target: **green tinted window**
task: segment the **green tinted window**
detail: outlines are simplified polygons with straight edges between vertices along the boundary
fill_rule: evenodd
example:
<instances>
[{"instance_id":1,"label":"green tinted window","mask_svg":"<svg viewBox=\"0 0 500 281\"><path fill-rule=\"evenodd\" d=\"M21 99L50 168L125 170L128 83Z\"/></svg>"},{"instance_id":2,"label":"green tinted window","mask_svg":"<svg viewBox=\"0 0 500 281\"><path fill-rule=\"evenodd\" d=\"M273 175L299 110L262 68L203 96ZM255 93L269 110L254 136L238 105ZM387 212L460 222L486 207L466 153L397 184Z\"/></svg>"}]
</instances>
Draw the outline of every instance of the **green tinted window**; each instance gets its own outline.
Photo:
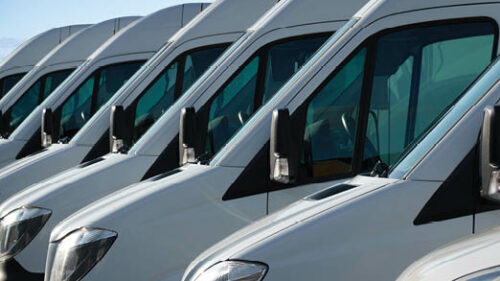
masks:
<instances>
[{"instance_id":1,"label":"green tinted window","mask_svg":"<svg viewBox=\"0 0 500 281\"><path fill-rule=\"evenodd\" d=\"M257 84L257 75L260 58L257 56L250 61L230 82L227 86L223 88L212 102L209 113L208 134L207 151L212 154L220 149L225 143L229 139L251 114L254 110L254 101Z\"/></svg>"},{"instance_id":2,"label":"green tinted window","mask_svg":"<svg viewBox=\"0 0 500 281\"><path fill-rule=\"evenodd\" d=\"M312 177L319 177L334 173L346 173L352 171L352 162L358 121L359 109L364 73L364 68L366 57L366 49L362 49L337 73L329 81L316 95L310 102L307 108L304 138L304 153L301 162L310 168L308 172Z\"/></svg>"},{"instance_id":3,"label":"green tinted window","mask_svg":"<svg viewBox=\"0 0 500 281\"><path fill-rule=\"evenodd\" d=\"M7 135L14 131L35 108L58 86L59 86L72 71L72 70L66 70L54 72L46 75L41 78L26 91L7 112L6 116L6 120L10 128L4 128L6 135Z\"/></svg>"},{"instance_id":4,"label":"green tinted window","mask_svg":"<svg viewBox=\"0 0 500 281\"><path fill-rule=\"evenodd\" d=\"M23 78L26 73L20 73L22 74L18 74L7 76L0 80L0 98L1 98L11 90L13 86L14 86Z\"/></svg>"},{"instance_id":5,"label":"green tinted window","mask_svg":"<svg viewBox=\"0 0 500 281\"><path fill-rule=\"evenodd\" d=\"M494 45L494 27L489 23L467 23L417 28L391 33L381 37L377 42L377 47L370 112L370 119L368 125L364 156L364 166L368 171L378 159L390 166L398 161L405 150L425 133L463 93L466 89L491 62Z\"/></svg>"},{"instance_id":6,"label":"green tinted window","mask_svg":"<svg viewBox=\"0 0 500 281\"><path fill-rule=\"evenodd\" d=\"M93 106L93 110L96 111L110 99L121 87L141 66L144 62L134 62L130 63L109 66L102 69L99 74L96 102Z\"/></svg>"},{"instance_id":7,"label":"green tinted window","mask_svg":"<svg viewBox=\"0 0 500 281\"><path fill-rule=\"evenodd\" d=\"M135 112L134 131L134 137L133 135L134 142L159 118L166 108L172 104L175 99L174 95L178 69L178 62L174 62L165 69L162 74L160 74L153 83L138 101Z\"/></svg>"},{"instance_id":8,"label":"green tinted window","mask_svg":"<svg viewBox=\"0 0 500 281\"><path fill-rule=\"evenodd\" d=\"M62 71L54 73L46 77L44 84L44 88L42 98L42 100L45 100L62 82L71 74L73 70L64 70L66 71Z\"/></svg>"},{"instance_id":9,"label":"green tinted window","mask_svg":"<svg viewBox=\"0 0 500 281\"><path fill-rule=\"evenodd\" d=\"M74 135L85 123L90 117L91 113L92 95L94 89L95 79L96 81L95 75L93 75L85 81L71 96L64 104L61 111L61 116L59 132L60 132L60 137Z\"/></svg>"},{"instance_id":10,"label":"green tinted window","mask_svg":"<svg viewBox=\"0 0 500 281\"><path fill-rule=\"evenodd\" d=\"M133 137L132 143L135 143L158 118L196 81L227 47L227 45L222 46L210 47L205 49L192 52L181 56L167 67L151 84L138 100L135 110ZM182 82L182 88L177 85Z\"/></svg>"},{"instance_id":11,"label":"green tinted window","mask_svg":"<svg viewBox=\"0 0 500 281\"><path fill-rule=\"evenodd\" d=\"M204 155L215 155L227 142L246 122L257 109L271 98L278 90L316 51L326 40L329 36L319 35L313 37L289 40L285 42L271 45L262 49L219 91L211 102L208 114L207 134Z\"/></svg>"},{"instance_id":12,"label":"green tinted window","mask_svg":"<svg viewBox=\"0 0 500 281\"><path fill-rule=\"evenodd\" d=\"M226 49L227 45L215 47L194 52L189 54L184 58L183 79L182 84L182 88L181 92L183 93L188 90L191 86L208 68Z\"/></svg>"},{"instance_id":13,"label":"green tinted window","mask_svg":"<svg viewBox=\"0 0 500 281\"><path fill-rule=\"evenodd\" d=\"M24 119L30 114L33 109L35 109L39 102L41 89L42 79L39 79L36 83L32 85L10 109L8 115L10 115L8 119L9 125L10 133L15 130Z\"/></svg>"},{"instance_id":14,"label":"green tinted window","mask_svg":"<svg viewBox=\"0 0 500 281\"><path fill-rule=\"evenodd\" d=\"M59 133L59 140L66 141L77 133L78 131L92 116L139 68L143 62L132 62L108 66L102 68L96 71L72 93L70 97L65 101L60 109L60 119L58 127Z\"/></svg>"}]
</instances>

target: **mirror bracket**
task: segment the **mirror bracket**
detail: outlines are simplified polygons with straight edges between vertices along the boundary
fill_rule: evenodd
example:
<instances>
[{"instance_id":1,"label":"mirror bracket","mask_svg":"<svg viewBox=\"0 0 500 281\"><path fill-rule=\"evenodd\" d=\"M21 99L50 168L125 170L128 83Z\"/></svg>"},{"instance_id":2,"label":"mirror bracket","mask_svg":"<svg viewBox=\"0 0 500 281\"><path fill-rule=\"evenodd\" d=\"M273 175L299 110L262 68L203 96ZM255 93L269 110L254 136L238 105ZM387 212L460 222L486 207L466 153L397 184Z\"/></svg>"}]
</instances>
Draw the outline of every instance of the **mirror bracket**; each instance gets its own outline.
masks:
<instances>
[{"instance_id":1,"label":"mirror bracket","mask_svg":"<svg viewBox=\"0 0 500 281\"><path fill-rule=\"evenodd\" d=\"M180 120L179 135L179 154L180 166L184 165L188 163L197 163L196 142L196 113L193 107L182 108Z\"/></svg>"},{"instance_id":2,"label":"mirror bracket","mask_svg":"<svg viewBox=\"0 0 500 281\"><path fill-rule=\"evenodd\" d=\"M53 144L53 134L54 133L53 126L53 117L52 110L49 108L44 108L42 112L41 129L41 143L42 147L46 148Z\"/></svg>"},{"instance_id":3,"label":"mirror bracket","mask_svg":"<svg viewBox=\"0 0 500 281\"><path fill-rule=\"evenodd\" d=\"M273 111L271 125L270 152L270 179L273 181L284 184L294 183L296 180L298 167L298 163L296 155L297 148L294 146L291 131L291 122L288 109L278 109Z\"/></svg>"}]
</instances>

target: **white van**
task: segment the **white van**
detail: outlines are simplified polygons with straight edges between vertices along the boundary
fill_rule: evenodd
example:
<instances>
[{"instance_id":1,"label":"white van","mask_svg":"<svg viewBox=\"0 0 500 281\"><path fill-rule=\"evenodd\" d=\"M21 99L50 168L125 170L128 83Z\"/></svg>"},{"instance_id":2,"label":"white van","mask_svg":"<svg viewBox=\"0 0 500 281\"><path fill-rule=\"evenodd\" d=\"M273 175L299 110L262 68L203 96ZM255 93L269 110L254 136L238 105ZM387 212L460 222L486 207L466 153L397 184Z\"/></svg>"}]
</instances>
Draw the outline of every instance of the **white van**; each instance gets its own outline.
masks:
<instances>
[{"instance_id":1,"label":"white van","mask_svg":"<svg viewBox=\"0 0 500 281\"><path fill-rule=\"evenodd\" d=\"M184 276L183 281L211 281L218 273L233 276L237 280L246 274L251 275L247 280L395 280L400 273L416 259L436 248L457 239L498 224L498 172L491 163L498 163L497 137L498 109L486 111L485 124L497 124L480 134L484 108L497 103L500 98L500 61L497 60L465 93L453 99L448 95L452 85L440 88L420 97L415 110L427 118L431 109L429 102L435 106L448 99L452 101L414 141L396 156L390 153L380 155L380 160L385 162L390 157L395 160L387 168L380 164L368 175L360 175L348 182L332 186L305 198L233 234L199 256L190 266ZM463 16L470 15L476 8L483 11L499 9L499 4L493 2L481 5L442 7L439 14L461 19L459 24L472 24ZM468 65L449 68L445 73L469 71L477 61L469 61ZM395 117L389 124L393 135L399 127L398 123L408 123L408 118ZM102 223L93 224L122 233L116 228L110 228ZM411 13L401 13L407 20L414 19ZM494 13L481 18L490 20L495 18ZM54 231L52 241L63 233ZM440 45L440 49L451 51L450 46ZM376 112L374 106L378 105L372 100L369 107ZM435 56L439 63L446 56ZM453 39L450 44L459 43L459 39ZM80 219L75 216L70 220L76 222ZM439 78L445 72L430 77ZM375 122L367 127L377 128ZM443 64L439 69L444 70L448 67ZM367 142L375 138L367 136ZM390 141L398 141L397 136ZM480 191L487 200L481 198Z\"/></svg>"},{"instance_id":2,"label":"white van","mask_svg":"<svg viewBox=\"0 0 500 281\"><path fill-rule=\"evenodd\" d=\"M25 41L0 62L0 99L35 66L35 64L39 61L53 49L61 43L77 32L90 26L91 25L73 25L65 27L54 28L39 34Z\"/></svg>"},{"instance_id":3,"label":"white van","mask_svg":"<svg viewBox=\"0 0 500 281\"><path fill-rule=\"evenodd\" d=\"M42 102L80 65L85 61L87 57L91 54L108 39L113 36L119 27L124 27L137 19L137 17L127 17L106 21L87 28L76 33L50 52L37 63L30 72L21 79L0 101L0 109L2 113L2 122L0 130L3 139L0 139L0 167L25 156L35 151L36 142L30 141L28 134L20 135L18 128L35 109ZM40 126L40 112L36 123ZM40 133L38 132L38 143Z\"/></svg>"},{"instance_id":4,"label":"white van","mask_svg":"<svg viewBox=\"0 0 500 281\"><path fill-rule=\"evenodd\" d=\"M85 269L75 264L97 264L88 274L88 280L120 280L133 273L126 271L114 272L114 268L124 264L135 264L133 270L144 270L158 279L180 279L176 271L185 265L185 261L208 246L239 228L298 198L304 193L322 189L339 180L364 170L370 171L380 159L390 164L440 116L480 74L497 54L497 27L500 3L493 2L477 4L472 1L417 1L387 0L371 2L340 29L276 96L270 100L208 164L192 164L129 187L100 200L75 213L56 226L51 234L47 272L51 281ZM406 122L409 109L414 107L415 95L425 101L436 87L442 92L441 99L423 104L425 118L408 128L408 145L404 145L407 137L406 127L399 123ZM205 148L217 147L222 142L214 141L214 136L224 132L210 130L211 134ZM270 142L270 127L274 108L288 108L275 114L273 137ZM295 272L287 276L307 280L314 279ZM239 110L230 110L227 116L239 118ZM218 110L209 110L210 116L218 116ZM137 263L133 256L138 256L145 262ZM190 148L189 142L180 141L185 147ZM70 265L62 262L69 259L75 262ZM337 9L321 7L329 12ZM204 127L197 127L196 131L203 132ZM221 105L230 104L226 98ZM189 118L182 118L190 125ZM392 146L386 145L389 138ZM350 231L351 238L357 236Z\"/></svg>"},{"instance_id":5,"label":"white van","mask_svg":"<svg viewBox=\"0 0 500 281\"><path fill-rule=\"evenodd\" d=\"M183 26L189 27L188 22L209 5L202 3L193 3L168 9L154 15L151 19L149 28L154 29L155 21L161 20L165 21L164 13L172 14L172 9L181 12L177 17L168 17L168 21L171 27L161 33L166 43L137 73L132 79L117 91L112 96L89 120L81 129L75 128L74 137L67 136L68 140L60 141L55 134L56 120L44 117L45 122L42 126L42 141L43 151L25 157L0 169L0 201L28 186L81 163L90 161L109 152L109 136L110 104L118 105L130 112L137 109L140 116L136 119L141 120L140 131L145 130L170 103L180 96L181 88L174 86L180 84L186 87L205 71L230 43L236 35L220 33L219 28L214 28L214 21L204 23L182 37L173 41L168 39ZM200 27L211 33L212 37L201 36ZM157 28L155 32L160 32L162 28ZM35 136L40 139L40 135Z\"/></svg>"},{"instance_id":6,"label":"white van","mask_svg":"<svg viewBox=\"0 0 500 281\"><path fill-rule=\"evenodd\" d=\"M436 280L447 281L492 281L497 280L500 276L500 228L496 227L485 232L468 236L467 238L461 239L434 251L421 258L409 267L398 277L397 281L432 281Z\"/></svg>"}]
</instances>

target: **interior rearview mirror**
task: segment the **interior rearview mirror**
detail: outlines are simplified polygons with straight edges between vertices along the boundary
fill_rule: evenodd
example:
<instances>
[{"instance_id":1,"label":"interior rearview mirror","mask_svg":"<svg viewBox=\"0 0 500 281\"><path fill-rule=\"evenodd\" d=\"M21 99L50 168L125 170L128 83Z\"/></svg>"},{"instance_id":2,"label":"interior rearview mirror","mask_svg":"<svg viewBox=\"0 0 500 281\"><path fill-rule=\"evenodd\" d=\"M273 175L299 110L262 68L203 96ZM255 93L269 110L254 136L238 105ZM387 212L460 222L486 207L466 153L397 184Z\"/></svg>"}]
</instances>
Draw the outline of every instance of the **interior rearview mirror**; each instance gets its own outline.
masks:
<instances>
[{"instance_id":1,"label":"interior rearview mirror","mask_svg":"<svg viewBox=\"0 0 500 281\"><path fill-rule=\"evenodd\" d=\"M195 149L196 135L196 116L195 109L192 107L182 108L180 120L179 135L179 151L180 165L183 165L187 163L196 163L196 153Z\"/></svg>"},{"instance_id":2,"label":"interior rearview mirror","mask_svg":"<svg viewBox=\"0 0 500 281\"><path fill-rule=\"evenodd\" d=\"M115 105L111 107L110 122L110 151L114 153L120 152L126 145L126 125L128 124L125 111L123 106L119 105Z\"/></svg>"},{"instance_id":3,"label":"interior rearview mirror","mask_svg":"<svg viewBox=\"0 0 500 281\"><path fill-rule=\"evenodd\" d=\"M41 129L41 143L42 147L49 147L52 143L54 130L53 129L53 117L52 110L48 108L44 108L42 112Z\"/></svg>"},{"instance_id":4,"label":"interior rearview mirror","mask_svg":"<svg viewBox=\"0 0 500 281\"><path fill-rule=\"evenodd\" d=\"M270 147L270 176L271 180L281 183L287 184L292 183L296 180L296 176L298 168L297 153L297 149L293 144L293 140L291 132L291 122L288 109L279 109L274 111L272 115Z\"/></svg>"},{"instance_id":5,"label":"interior rearview mirror","mask_svg":"<svg viewBox=\"0 0 500 281\"><path fill-rule=\"evenodd\" d=\"M486 199L495 201L500 203L500 146L500 106L490 106L485 108L483 118L482 129L480 139L480 161L481 183L481 196Z\"/></svg>"}]
</instances>

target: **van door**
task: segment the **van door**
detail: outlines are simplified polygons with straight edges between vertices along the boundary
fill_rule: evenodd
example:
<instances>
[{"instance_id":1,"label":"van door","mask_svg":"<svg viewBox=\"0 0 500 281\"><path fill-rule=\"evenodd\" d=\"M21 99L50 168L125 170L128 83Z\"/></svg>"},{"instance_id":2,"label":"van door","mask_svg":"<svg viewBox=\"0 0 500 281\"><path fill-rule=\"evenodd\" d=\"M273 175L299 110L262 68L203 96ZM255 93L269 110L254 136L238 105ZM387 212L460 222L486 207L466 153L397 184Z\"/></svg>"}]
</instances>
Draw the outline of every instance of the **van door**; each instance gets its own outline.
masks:
<instances>
[{"instance_id":1,"label":"van door","mask_svg":"<svg viewBox=\"0 0 500 281\"><path fill-rule=\"evenodd\" d=\"M493 21L482 19L463 19L450 22L436 22L395 28L380 32L367 40L354 52L292 116L293 127L298 128L294 137L300 151L300 159L298 179L294 185L281 185L273 182L270 186L278 191L269 192L269 213L311 193L360 173L370 173L376 166L383 167L382 172L399 161L407 149L413 146L454 103L496 56L496 25Z\"/></svg>"}]
</instances>

